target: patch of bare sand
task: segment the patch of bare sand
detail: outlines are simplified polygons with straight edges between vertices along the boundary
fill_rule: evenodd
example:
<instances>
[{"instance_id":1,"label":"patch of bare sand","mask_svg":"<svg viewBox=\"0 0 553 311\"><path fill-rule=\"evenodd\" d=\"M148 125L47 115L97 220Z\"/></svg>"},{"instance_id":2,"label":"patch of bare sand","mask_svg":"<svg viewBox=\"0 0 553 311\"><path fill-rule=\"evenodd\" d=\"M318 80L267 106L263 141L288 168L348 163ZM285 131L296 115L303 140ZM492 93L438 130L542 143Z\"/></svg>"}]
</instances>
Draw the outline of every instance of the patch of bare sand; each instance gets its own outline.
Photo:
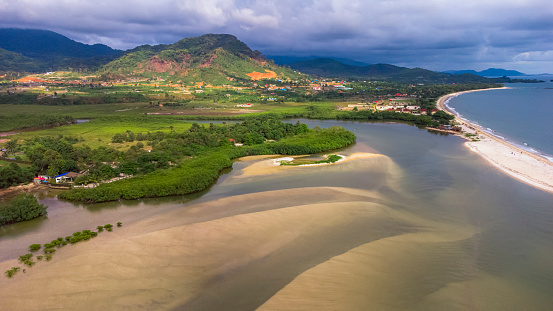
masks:
<instances>
[{"instance_id":1,"label":"patch of bare sand","mask_svg":"<svg viewBox=\"0 0 553 311\"><path fill-rule=\"evenodd\" d=\"M37 184L36 184L32 182L31 183L15 186L10 187L5 189L1 189L0 192L0 197L4 195L9 194L25 192L35 191L39 189L46 189L47 187L48 186Z\"/></svg>"},{"instance_id":2,"label":"patch of bare sand","mask_svg":"<svg viewBox=\"0 0 553 311\"><path fill-rule=\"evenodd\" d=\"M248 161L255 161L263 159L273 158L277 158L281 156L279 155L257 155L253 156L249 156L238 158L237 161L245 162Z\"/></svg>"},{"instance_id":3,"label":"patch of bare sand","mask_svg":"<svg viewBox=\"0 0 553 311\"><path fill-rule=\"evenodd\" d=\"M337 165L341 164L345 162L358 160L363 159L367 159L380 157L384 157L384 155L372 153L354 153L348 156L345 156L345 159L335 163L331 163L315 165L294 166L290 166L286 165L282 166L277 163L273 160L260 161L249 166L243 169L243 174L241 175L246 177L252 176L265 175L288 171L292 170L303 169L310 167L325 165ZM300 156L294 156L293 158L305 157L306 155Z\"/></svg>"},{"instance_id":4,"label":"patch of bare sand","mask_svg":"<svg viewBox=\"0 0 553 311\"><path fill-rule=\"evenodd\" d=\"M283 190L268 194L250 195L246 199L257 200L257 209L246 213L207 220L197 215L196 222L152 231L164 218L136 224L119 237L117 232L103 234L93 240L60 249L51 262L38 264L24 274L20 273L12 279L4 279L0 284L0 298L3 310L43 310L58 309L81 310L97 310L130 309L134 310L169 309L185 304L199 293L214 279L270 255L286 245L306 236L325 232L334 227L347 227L349 223L361 217L371 217L382 213L387 209L376 203L366 202L343 202L359 195L377 198L375 193L358 191L356 195L346 194L339 200L340 188L303 188L303 200L317 201L322 191L334 192L334 202L303 205L296 204L286 195L299 196L301 192ZM221 199L215 209L232 209L237 204L244 204L243 198ZM262 207L284 197L287 207L268 209ZM14 261L0 263L0 268L5 269L15 265ZM144 229L150 232L140 235L142 225L146 225ZM200 206L195 213L202 213Z\"/></svg>"}]
</instances>

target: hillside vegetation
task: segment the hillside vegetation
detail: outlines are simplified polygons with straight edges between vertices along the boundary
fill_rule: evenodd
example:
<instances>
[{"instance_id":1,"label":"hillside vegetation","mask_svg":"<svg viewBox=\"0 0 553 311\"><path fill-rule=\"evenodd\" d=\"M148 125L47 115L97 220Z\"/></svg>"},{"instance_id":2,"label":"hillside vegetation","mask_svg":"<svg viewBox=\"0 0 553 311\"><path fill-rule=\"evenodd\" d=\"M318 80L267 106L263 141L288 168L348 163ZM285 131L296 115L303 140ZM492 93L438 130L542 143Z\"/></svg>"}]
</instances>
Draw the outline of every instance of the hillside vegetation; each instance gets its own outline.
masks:
<instances>
[{"instance_id":1,"label":"hillside vegetation","mask_svg":"<svg viewBox=\"0 0 553 311\"><path fill-rule=\"evenodd\" d=\"M121 57L109 63L103 67L100 73L105 74L119 74L139 76L150 78L157 77L183 82L206 82L216 84L232 84L237 81L252 80L247 74L257 71L263 73L267 70L274 71L279 79L295 79L301 76L292 70L277 65L261 56L260 51L253 51L244 43L238 40L235 36L223 34L208 34L199 37L187 38L170 45L158 45L154 46L144 45L128 51Z\"/></svg>"}]
</instances>

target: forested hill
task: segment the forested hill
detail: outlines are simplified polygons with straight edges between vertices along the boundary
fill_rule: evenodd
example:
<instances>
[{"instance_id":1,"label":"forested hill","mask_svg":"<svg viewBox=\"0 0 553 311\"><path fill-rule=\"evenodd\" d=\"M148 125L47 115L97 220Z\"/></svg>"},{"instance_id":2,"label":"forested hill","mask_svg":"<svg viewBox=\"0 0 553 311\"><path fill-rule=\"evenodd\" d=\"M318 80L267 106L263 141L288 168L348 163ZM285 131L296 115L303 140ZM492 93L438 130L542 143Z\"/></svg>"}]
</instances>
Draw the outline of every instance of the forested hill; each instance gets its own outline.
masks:
<instances>
[{"instance_id":1,"label":"forested hill","mask_svg":"<svg viewBox=\"0 0 553 311\"><path fill-rule=\"evenodd\" d=\"M74 41L62 35L48 30L26 29L0 28L0 48L12 53L0 52L0 71L25 71L32 72L65 69L80 69L95 70L116 57L121 54L121 51L113 49L108 46L100 44L89 45Z\"/></svg>"},{"instance_id":2,"label":"forested hill","mask_svg":"<svg viewBox=\"0 0 553 311\"><path fill-rule=\"evenodd\" d=\"M5 71L21 71L36 72L42 69L45 65L42 61L35 59L30 58L18 53L10 51L0 48L0 72Z\"/></svg>"},{"instance_id":3,"label":"forested hill","mask_svg":"<svg viewBox=\"0 0 553 311\"><path fill-rule=\"evenodd\" d=\"M335 78L351 78L366 79L385 80L408 83L472 83L476 82L493 83L511 82L509 78L505 78L489 79L472 73L454 74L436 72L420 68L409 68L386 64L376 64L364 66L357 66L345 64L333 59L323 58L290 63L290 67L304 73L310 74L322 77Z\"/></svg>"},{"instance_id":4,"label":"forested hill","mask_svg":"<svg viewBox=\"0 0 553 311\"><path fill-rule=\"evenodd\" d=\"M168 78L174 81L201 81L213 83L228 83L235 81L268 78L293 79L300 77L293 70L275 65L274 62L263 57L259 51L253 51L245 44L232 35L224 34L207 34L197 37L185 38L173 44L152 46L145 45L126 51L124 55L104 66L101 72L105 74L110 73L148 77L161 77Z\"/></svg>"}]
</instances>

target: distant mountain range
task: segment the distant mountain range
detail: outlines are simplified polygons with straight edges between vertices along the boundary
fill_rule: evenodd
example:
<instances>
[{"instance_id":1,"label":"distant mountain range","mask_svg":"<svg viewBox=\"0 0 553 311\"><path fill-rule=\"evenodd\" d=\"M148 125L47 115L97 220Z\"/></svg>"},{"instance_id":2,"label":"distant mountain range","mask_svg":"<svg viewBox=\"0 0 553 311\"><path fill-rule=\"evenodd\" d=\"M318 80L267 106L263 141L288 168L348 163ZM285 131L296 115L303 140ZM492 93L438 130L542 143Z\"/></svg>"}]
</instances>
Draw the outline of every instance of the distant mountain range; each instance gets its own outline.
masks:
<instances>
[{"instance_id":1,"label":"distant mountain range","mask_svg":"<svg viewBox=\"0 0 553 311\"><path fill-rule=\"evenodd\" d=\"M299 74L290 69L276 65L262 56L259 51L253 51L244 43L238 40L235 36L223 34L209 34L197 37L186 38L173 44L145 45L125 51L114 50L102 44L88 45L77 42L54 32L44 30L0 29L0 71L37 72L72 69L85 69L98 72L108 78L124 75L170 78L174 80L216 83L222 83L239 80L248 80L264 78L298 78Z\"/></svg>"},{"instance_id":2,"label":"distant mountain range","mask_svg":"<svg viewBox=\"0 0 553 311\"><path fill-rule=\"evenodd\" d=\"M268 54L267 58L273 60L275 64L282 65L280 66L287 65L293 63L304 61L319 59L323 58L330 59L340 62L347 65L360 66L360 67L370 65L367 63L361 62L354 60L346 58L327 57L313 56L307 57L285 56L269 56Z\"/></svg>"},{"instance_id":3,"label":"distant mountain range","mask_svg":"<svg viewBox=\"0 0 553 311\"><path fill-rule=\"evenodd\" d=\"M362 66L349 65L330 58L321 58L289 63L288 66L301 72L322 77L335 78L345 78L372 79L385 80L408 83L460 83L483 82L504 82L506 81L492 80L470 73L466 73L455 75L444 73L436 72L420 68L409 68L386 64L378 64Z\"/></svg>"},{"instance_id":4,"label":"distant mountain range","mask_svg":"<svg viewBox=\"0 0 553 311\"><path fill-rule=\"evenodd\" d=\"M456 70L444 71L444 73L445 73L457 75L462 74L474 74L479 76L488 77L492 77L515 76L525 76L526 74L513 70L509 70L494 68L490 68L482 71L468 70L460 70L454 71Z\"/></svg>"},{"instance_id":5,"label":"distant mountain range","mask_svg":"<svg viewBox=\"0 0 553 311\"><path fill-rule=\"evenodd\" d=\"M442 73L419 68L408 68L385 64L368 65L364 63L342 58L306 58L286 56L272 56L274 61L266 58L258 51L253 51L245 44L232 35L224 34L208 34L197 37L186 38L172 44L144 45L125 51L116 50L101 44L89 45L77 42L57 33L45 30L17 29L0 29L0 72L40 72L60 70L83 70L95 72L101 75L103 79L119 79L125 76L134 76L162 78L177 82L189 81L222 84L240 81L248 81L265 78L298 79L302 77L299 72L321 77L336 78L348 78L384 80L408 83L433 83L512 82L503 78L488 79L481 76L521 75L522 73L500 69L490 69L481 72L461 71Z\"/></svg>"},{"instance_id":6,"label":"distant mountain range","mask_svg":"<svg viewBox=\"0 0 553 311\"><path fill-rule=\"evenodd\" d=\"M0 30L0 48L4 49L0 53L0 70L6 71L11 70L32 72L72 68L73 70L82 69L96 70L106 63L122 54L122 51L116 50L101 44L89 45L77 42L57 33L46 30L4 28ZM7 54L5 51L13 52Z\"/></svg>"}]
</instances>

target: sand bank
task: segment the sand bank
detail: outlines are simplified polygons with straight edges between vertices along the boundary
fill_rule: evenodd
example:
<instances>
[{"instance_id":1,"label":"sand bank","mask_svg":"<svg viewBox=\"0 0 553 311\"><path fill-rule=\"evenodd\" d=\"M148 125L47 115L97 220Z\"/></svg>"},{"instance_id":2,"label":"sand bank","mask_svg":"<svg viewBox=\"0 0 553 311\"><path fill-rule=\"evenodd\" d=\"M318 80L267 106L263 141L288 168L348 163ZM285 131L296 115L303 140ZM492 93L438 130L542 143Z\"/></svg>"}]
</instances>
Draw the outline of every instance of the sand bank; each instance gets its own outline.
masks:
<instances>
[{"instance_id":1,"label":"sand bank","mask_svg":"<svg viewBox=\"0 0 553 311\"><path fill-rule=\"evenodd\" d=\"M379 201L378 194L369 191L351 190L357 194L345 193L338 188L301 188L220 199L214 206L228 212L241 207L251 199L258 203L242 214L233 215L225 214L210 220L197 218L190 224L191 217L176 218L171 216L172 226L162 230L164 217L147 221L151 225L137 224L102 234L96 239L59 249L51 262L42 262L11 279L2 278L0 282L0 298L3 310L46 310L57 309L80 310L138 310L203 309L193 305L201 301L206 310L225 309L224 306L213 306L217 302L205 288L211 288L217 294L243 290L249 286L258 287L259 280L267 277L276 279L267 288L268 293L273 293L315 262L337 255L370 239L376 239L390 229L384 223L387 208L373 200ZM212 202L197 205L196 213L205 213L205 217L213 216ZM368 234L355 234L359 228L351 225L361 221L372 223L374 218L374 226L359 227ZM16 265L16 259L0 263L2 271ZM312 203L303 205L290 200L290 196L300 197ZM333 249L326 246L334 239L340 240ZM297 260L305 260L305 264L298 266ZM329 254L319 252L327 247ZM299 267L290 267L292 261Z\"/></svg>"},{"instance_id":2,"label":"sand bank","mask_svg":"<svg viewBox=\"0 0 553 311\"><path fill-rule=\"evenodd\" d=\"M485 159L494 166L502 171L515 178L532 186L546 191L553 192L553 163L547 159L517 147L484 131L481 127L457 116L455 122L459 123L464 133L474 134L479 141L475 141L471 140L465 144L471 151L475 152ZM484 90L473 90L446 95L440 98L437 103L438 109L442 110L448 113L453 114L445 104L448 99L466 93L480 91ZM461 137L466 138L463 133Z\"/></svg>"},{"instance_id":3,"label":"sand bank","mask_svg":"<svg viewBox=\"0 0 553 311\"><path fill-rule=\"evenodd\" d=\"M354 153L348 156L340 155L342 159L334 163L326 163L312 164L292 166L286 165L280 165L280 161L284 160L289 162L295 158L306 157L306 155L290 157L282 157L275 159L271 159L255 163L243 169L243 176L251 176L266 175L280 172L284 172L295 169L303 169L309 167L317 166L334 165L346 162L362 159L374 158L384 156L380 154L370 153L362 153Z\"/></svg>"}]
</instances>

